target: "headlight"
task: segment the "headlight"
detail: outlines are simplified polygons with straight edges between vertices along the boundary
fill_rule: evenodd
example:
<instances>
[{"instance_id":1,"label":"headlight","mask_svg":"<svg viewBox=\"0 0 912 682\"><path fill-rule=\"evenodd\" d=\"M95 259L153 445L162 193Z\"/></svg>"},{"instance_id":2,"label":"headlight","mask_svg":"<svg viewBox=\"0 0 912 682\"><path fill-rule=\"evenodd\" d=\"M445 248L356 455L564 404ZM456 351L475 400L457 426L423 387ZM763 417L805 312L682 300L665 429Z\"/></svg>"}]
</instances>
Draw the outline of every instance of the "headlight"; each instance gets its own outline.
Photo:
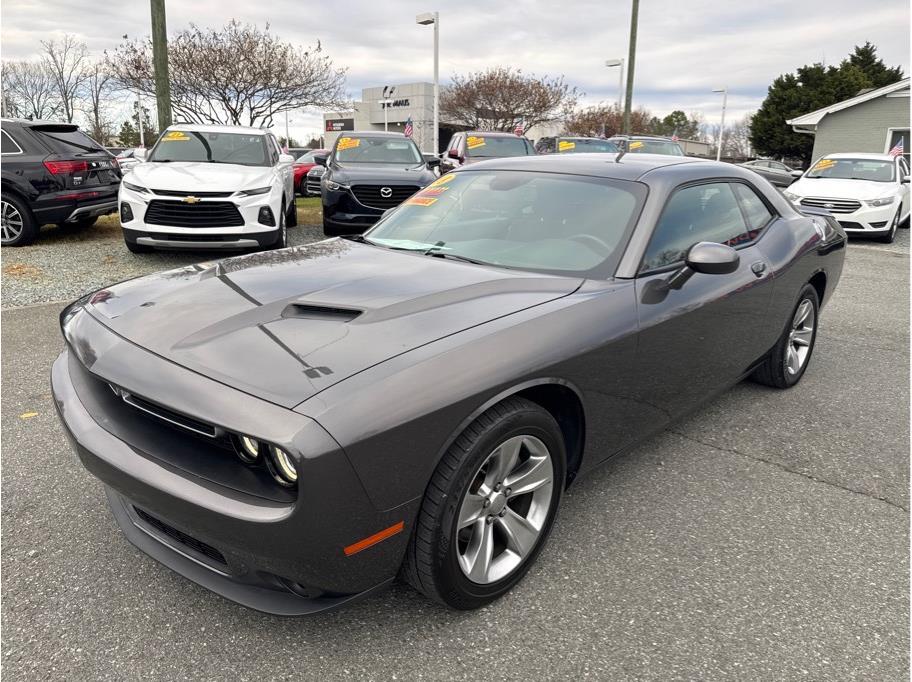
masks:
<instances>
[{"instance_id":1,"label":"headlight","mask_svg":"<svg viewBox=\"0 0 912 682\"><path fill-rule=\"evenodd\" d=\"M275 480L282 485L288 487L294 486L297 480L297 473L292 458L283 450L273 445L269 445L269 461L271 472Z\"/></svg>"},{"instance_id":2,"label":"headlight","mask_svg":"<svg viewBox=\"0 0 912 682\"><path fill-rule=\"evenodd\" d=\"M123 186L137 193L146 194L150 191L146 188L126 181L122 181Z\"/></svg>"},{"instance_id":3,"label":"headlight","mask_svg":"<svg viewBox=\"0 0 912 682\"><path fill-rule=\"evenodd\" d=\"M237 194L238 197L261 195L269 193L272 188L270 186L259 188L239 191Z\"/></svg>"},{"instance_id":4,"label":"headlight","mask_svg":"<svg viewBox=\"0 0 912 682\"><path fill-rule=\"evenodd\" d=\"M239 457L246 463L252 463L257 460L260 452L260 443L255 439L245 435L239 435L237 439L236 445Z\"/></svg>"},{"instance_id":5,"label":"headlight","mask_svg":"<svg viewBox=\"0 0 912 682\"><path fill-rule=\"evenodd\" d=\"M332 191L340 190L343 189L347 189L347 186L330 180L326 180L325 183L326 188Z\"/></svg>"},{"instance_id":6,"label":"headlight","mask_svg":"<svg viewBox=\"0 0 912 682\"><path fill-rule=\"evenodd\" d=\"M783 191L783 196L790 201L797 204L800 200L799 196L786 190L787 191Z\"/></svg>"},{"instance_id":7,"label":"headlight","mask_svg":"<svg viewBox=\"0 0 912 682\"><path fill-rule=\"evenodd\" d=\"M875 207L888 205L893 203L896 197L892 195L890 196L882 197L877 199L869 200L864 201L867 205Z\"/></svg>"}]
</instances>

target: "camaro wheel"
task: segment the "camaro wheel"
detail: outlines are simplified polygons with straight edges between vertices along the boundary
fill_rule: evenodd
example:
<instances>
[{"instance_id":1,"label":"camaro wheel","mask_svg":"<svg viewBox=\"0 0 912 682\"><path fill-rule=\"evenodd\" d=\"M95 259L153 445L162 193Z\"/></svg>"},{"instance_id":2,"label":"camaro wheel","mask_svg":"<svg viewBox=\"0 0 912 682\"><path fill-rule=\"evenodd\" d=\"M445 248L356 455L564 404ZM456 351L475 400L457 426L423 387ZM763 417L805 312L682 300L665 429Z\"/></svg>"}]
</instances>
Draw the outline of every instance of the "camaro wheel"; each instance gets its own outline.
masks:
<instances>
[{"instance_id":1,"label":"camaro wheel","mask_svg":"<svg viewBox=\"0 0 912 682\"><path fill-rule=\"evenodd\" d=\"M881 237L881 241L885 243L893 243L900 220L901 206L897 211L891 223L889 231L885 235Z\"/></svg>"},{"instance_id":2,"label":"camaro wheel","mask_svg":"<svg viewBox=\"0 0 912 682\"><path fill-rule=\"evenodd\" d=\"M802 290L792 316L779 341L761 365L755 372L752 378L760 383L780 388L787 388L793 386L800 380L808 365L812 354L816 337L819 303L816 291L811 285L806 285Z\"/></svg>"},{"instance_id":3,"label":"camaro wheel","mask_svg":"<svg viewBox=\"0 0 912 682\"><path fill-rule=\"evenodd\" d=\"M560 428L549 413L526 399L511 398L485 412L451 445L431 479L407 552L403 572L409 583L427 596L452 607L462 609L478 608L500 597L521 579L541 550L549 535L563 490L566 457Z\"/></svg>"},{"instance_id":4,"label":"camaro wheel","mask_svg":"<svg viewBox=\"0 0 912 682\"><path fill-rule=\"evenodd\" d=\"M31 244L38 235L38 226L27 205L17 197L12 195L3 195L0 204L0 244L7 246L21 246Z\"/></svg>"}]
</instances>

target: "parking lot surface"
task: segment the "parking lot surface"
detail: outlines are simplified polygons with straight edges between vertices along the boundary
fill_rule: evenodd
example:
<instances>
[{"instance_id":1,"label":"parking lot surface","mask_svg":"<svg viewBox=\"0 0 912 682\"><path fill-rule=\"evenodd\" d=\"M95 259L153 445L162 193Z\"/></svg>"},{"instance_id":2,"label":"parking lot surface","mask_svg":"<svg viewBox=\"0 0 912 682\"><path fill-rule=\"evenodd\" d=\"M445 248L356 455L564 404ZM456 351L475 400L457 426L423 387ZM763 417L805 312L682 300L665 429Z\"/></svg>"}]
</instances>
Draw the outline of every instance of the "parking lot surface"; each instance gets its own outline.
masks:
<instances>
[{"instance_id":1,"label":"parking lot surface","mask_svg":"<svg viewBox=\"0 0 912 682\"><path fill-rule=\"evenodd\" d=\"M49 395L48 370L62 344L56 326L60 303L5 310L2 314L3 466L2 473L3 669L13 679L357 679L776 679L909 679L908 528L909 232L904 230L895 245L852 242L840 287L822 317L815 355L801 385L784 393L744 382L667 432L573 485L565 498L550 543L525 580L502 600L478 612L448 612L401 585L342 610L305 619L280 619L234 605L181 578L134 549L122 537L107 510L101 485L81 467L65 441Z\"/></svg>"}]
</instances>

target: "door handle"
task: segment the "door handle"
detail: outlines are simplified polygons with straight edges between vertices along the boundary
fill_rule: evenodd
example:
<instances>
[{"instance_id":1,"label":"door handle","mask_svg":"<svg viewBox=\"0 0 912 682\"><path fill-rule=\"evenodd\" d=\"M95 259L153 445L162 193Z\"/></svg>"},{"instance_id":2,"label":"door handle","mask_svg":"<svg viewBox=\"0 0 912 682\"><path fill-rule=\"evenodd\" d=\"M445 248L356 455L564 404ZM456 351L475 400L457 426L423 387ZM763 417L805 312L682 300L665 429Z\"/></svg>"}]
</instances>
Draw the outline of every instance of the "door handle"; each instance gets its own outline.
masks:
<instances>
[{"instance_id":1,"label":"door handle","mask_svg":"<svg viewBox=\"0 0 912 682\"><path fill-rule=\"evenodd\" d=\"M752 272L758 277L762 277L766 271L767 267L766 263L762 261L757 261L752 264L751 267Z\"/></svg>"}]
</instances>

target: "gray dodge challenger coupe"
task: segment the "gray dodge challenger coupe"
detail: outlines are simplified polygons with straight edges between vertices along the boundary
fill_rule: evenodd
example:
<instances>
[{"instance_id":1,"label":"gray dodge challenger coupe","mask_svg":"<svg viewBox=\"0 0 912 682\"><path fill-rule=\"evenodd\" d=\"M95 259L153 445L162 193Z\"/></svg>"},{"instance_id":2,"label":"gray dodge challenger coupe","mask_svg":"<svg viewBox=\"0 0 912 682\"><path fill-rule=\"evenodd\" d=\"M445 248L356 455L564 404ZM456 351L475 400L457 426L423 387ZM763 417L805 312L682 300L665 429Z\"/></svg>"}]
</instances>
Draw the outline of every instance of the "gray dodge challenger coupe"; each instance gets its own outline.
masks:
<instances>
[{"instance_id":1,"label":"gray dodge challenger coupe","mask_svg":"<svg viewBox=\"0 0 912 682\"><path fill-rule=\"evenodd\" d=\"M497 599L521 579L544 547L566 487L587 471L649 437L745 377L782 389L798 383L811 360L820 313L839 281L847 238L828 214L800 214L766 180L743 168L677 156L582 154L515 158L478 163L443 176L392 211L366 234L191 266L112 285L70 304L60 315L66 347L52 367L52 388L60 417L83 465L103 482L115 518L130 542L175 571L231 600L274 614L315 613L383 588L399 574L424 595L457 609L476 608Z\"/></svg>"}]
</instances>

